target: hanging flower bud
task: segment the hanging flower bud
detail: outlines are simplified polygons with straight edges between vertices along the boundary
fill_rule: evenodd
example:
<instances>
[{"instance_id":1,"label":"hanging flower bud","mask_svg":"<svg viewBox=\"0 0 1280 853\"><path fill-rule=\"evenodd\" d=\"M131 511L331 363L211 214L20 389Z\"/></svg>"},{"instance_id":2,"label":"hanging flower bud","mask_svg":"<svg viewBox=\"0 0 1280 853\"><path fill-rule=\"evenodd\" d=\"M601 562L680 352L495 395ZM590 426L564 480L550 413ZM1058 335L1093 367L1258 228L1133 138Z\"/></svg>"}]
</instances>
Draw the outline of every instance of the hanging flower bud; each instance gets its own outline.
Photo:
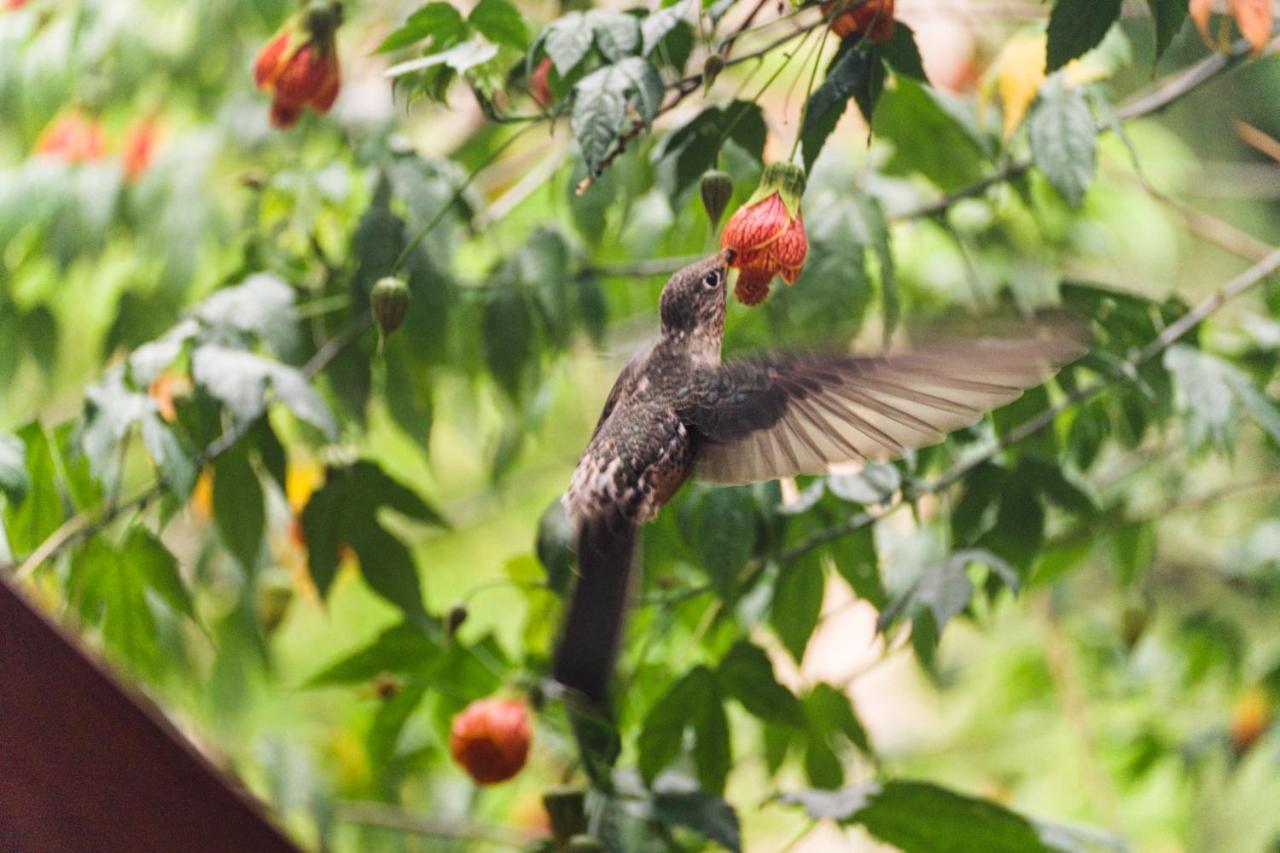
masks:
<instances>
[{"instance_id":1,"label":"hanging flower bud","mask_svg":"<svg viewBox=\"0 0 1280 853\"><path fill-rule=\"evenodd\" d=\"M531 736L530 722L524 704L517 700L487 699L474 702L454 718L451 728L450 751L456 763L463 767L477 784L488 785L499 783L514 777L523 767L527 759Z\"/></svg>"},{"instance_id":2,"label":"hanging flower bud","mask_svg":"<svg viewBox=\"0 0 1280 853\"><path fill-rule=\"evenodd\" d=\"M297 122L304 107L309 106L317 113L324 114L332 107L341 86L341 76L334 35L342 20L342 7L339 2L313 4L288 20L282 28L259 52L254 69L255 85L274 94L270 117L271 123L277 128L287 128Z\"/></svg>"},{"instance_id":3,"label":"hanging flower bud","mask_svg":"<svg viewBox=\"0 0 1280 853\"><path fill-rule=\"evenodd\" d=\"M725 62L723 56L717 52L713 52L707 55L703 65L702 76L704 88L704 93L708 92L716 79L725 66Z\"/></svg>"},{"instance_id":4,"label":"hanging flower bud","mask_svg":"<svg viewBox=\"0 0 1280 853\"><path fill-rule=\"evenodd\" d=\"M759 186L748 202L731 216L722 233L721 248L733 248L737 253L732 265L740 270L734 292L743 305L757 305L767 297L769 284L774 275L780 275L788 285L794 282L802 270L807 254L808 245L800 207L800 200L805 188L805 175L801 167L788 163L773 163L766 167Z\"/></svg>"},{"instance_id":5,"label":"hanging flower bud","mask_svg":"<svg viewBox=\"0 0 1280 853\"><path fill-rule=\"evenodd\" d=\"M464 623L468 617L468 610L464 604L455 604L448 612L446 620L446 636L449 638L456 636L457 632Z\"/></svg>"},{"instance_id":6,"label":"hanging flower bud","mask_svg":"<svg viewBox=\"0 0 1280 853\"><path fill-rule=\"evenodd\" d=\"M702 176L699 187L702 203L713 228L717 227L720 220L733 194L733 182L731 177L725 172L718 170L709 170Z\"/></svg>"},{"instance_id":7,"label":"hanging flower bud","mask_svg":"<svg viewBox=\"0 0 1280 853\"><path fill-rule=\"evenodd\" d=\"M859 34L874 42L885 42L892 38L894 27L894 0L864 0L860 3L856 3L851 0L831 0L820 5L823 13L828 16L837 13L831 20L830 28L841 40L855 34Z\"/></svg>"},{"instance_id":8,"label":"hanging flower bud","mask_svg":"<svg viewBox=\"0 0 1280 853\"><path fill-rule=\"evenodd\" d=\"M530 91L535 101L544 109L550 106L554 99L550 87L550 76L553 66L551 57L544 57L535 68L530 77Z\"/></svg>"},{"instance_id":9,"label":"hanging flower bud","mask_svg":"<svg viewBox=\"0 0 1280 853\"><path fill-rule=\"evenodd\" d=\"M371 313L379 331L380 340L379 345L380 349L387 338L401 326L406 316L410 299L410 292L404 280L393 276L387 276L377 281L371 291Z\"/></svg>"},{"instance_id":10,"label":"hanging flower bud","mask_svg":"<svg viewBox=\"0 0 1280 853\"><path fill-rule=\"evenodd\" d=\"M50 123L39 136L34 149L36 154L57 159L69 164L79 164L103 159L106 154L105 135L100 121L76 109L72 109L61 114Z\"/></svg>"}]
</instances>

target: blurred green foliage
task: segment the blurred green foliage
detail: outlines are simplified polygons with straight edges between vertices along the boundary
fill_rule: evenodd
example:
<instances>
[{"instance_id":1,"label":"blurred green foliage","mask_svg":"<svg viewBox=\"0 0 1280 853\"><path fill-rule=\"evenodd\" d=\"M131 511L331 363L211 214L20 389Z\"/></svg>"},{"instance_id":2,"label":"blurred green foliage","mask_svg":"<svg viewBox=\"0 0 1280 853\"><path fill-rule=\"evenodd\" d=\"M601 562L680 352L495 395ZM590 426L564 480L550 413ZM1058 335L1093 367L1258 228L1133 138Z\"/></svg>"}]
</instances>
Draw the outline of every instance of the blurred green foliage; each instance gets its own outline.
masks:
<instances>
[{"instance_id":1,"label":"blurred green foliage","mask_svg":"<svg viewBox=\"0 0 1280 853\"><path fill-rule=\"evenodd\" d=\"M565 780L582 781L574 728L545 672L572 566L567 523L556 502L624 355L653 332L664 275L717 245L693 187L708 168L733 177L735 207L752 193L764 162L798 154L811 170L803 209L812 248L802 277L757 309L730 307L727 348L880 346L894 336L1001 311L1061 305L1089 323L1091 351L1049 383L940 445L855 472L724 490L691 483L643 534L643 574L621 661L617 731L602 731L585 814L590 831L615 850L879 842L905 850L1270 849L1280 842L1277 705L1280 701L1277 357L1280 166L1229 133L1238 117L1275 142L1280 76L1243 41L1216 57L1198 40L1181 0L1150 0L1153 17L1120 17L1122 4L1060 0L1028 27L981 0L876 42L831 37L817 8L687 0L624 9L508 2L349 3L338 39L344 90L332 113L273 131L251 73L255 53L295 9L286 0L31 0L0 7L0 568L161 702L219 763L235 769L308 847L341 850L462 849L494 841L549 848L539 795ZM538 712L531 765L505 787L476 791L448 758L449 721L468 702L498 692L526 694ZM412 294L405 324L378 354L368 298L375 281L401 274ZM1002 48L1047 29L1043 60L1015 68ZM1030 80L1027 120L1002 133L1013 84ZM1219 303L1199 301L1260 258ZM702 79L711 52L725 61L714 82Z\"/></svg>"}]
</instances>

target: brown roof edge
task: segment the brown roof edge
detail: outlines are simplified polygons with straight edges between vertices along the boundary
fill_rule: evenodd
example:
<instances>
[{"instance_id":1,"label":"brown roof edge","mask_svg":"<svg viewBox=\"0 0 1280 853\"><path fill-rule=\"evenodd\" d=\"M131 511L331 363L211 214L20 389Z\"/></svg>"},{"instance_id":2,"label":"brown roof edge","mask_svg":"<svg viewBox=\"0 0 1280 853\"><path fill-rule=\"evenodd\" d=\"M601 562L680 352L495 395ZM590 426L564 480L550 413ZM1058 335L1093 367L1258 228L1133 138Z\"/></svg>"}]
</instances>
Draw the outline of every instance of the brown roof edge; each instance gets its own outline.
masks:
<instances>
[{"instance_id":1,"label":"brown roof edge","mask_svg":"<svg viewBox=\"0 0 1280 853\"><path fill-rule=\"evenodd\" d=\"M0 579L0 852L35 853L42 851L223 851L239 853L297 852L298 848L268 818L263 804L212 766L149 701L128 688L82 650L71 635L34 608L7 581Z\"/></svg>"}]
</instances>

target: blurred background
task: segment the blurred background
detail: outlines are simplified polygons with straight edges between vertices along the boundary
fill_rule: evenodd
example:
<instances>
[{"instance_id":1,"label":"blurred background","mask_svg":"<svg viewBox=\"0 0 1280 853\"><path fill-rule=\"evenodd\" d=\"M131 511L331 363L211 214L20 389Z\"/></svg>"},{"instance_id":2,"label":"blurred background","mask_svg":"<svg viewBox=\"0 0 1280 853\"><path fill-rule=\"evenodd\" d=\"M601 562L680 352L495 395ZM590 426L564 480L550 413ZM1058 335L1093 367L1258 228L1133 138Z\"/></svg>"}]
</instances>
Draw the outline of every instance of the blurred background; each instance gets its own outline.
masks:
<instances>
[{"instance_id":1,"label":"blurred background","mask_svg":"<svg viewBox=\"0 0 1280 853\"><path fill-rule=\"evenodd\" d=\"M517 0L518 23L484 60L388 69L457 45L438 29L401 26L421 3L348 1L336 39L342 86L332 110L277 129L254 79L255 56L297 9L283 0L0 1L0 432L18 435L34 491L6 497L0 564L20 564L69 517L144 494L158 473L187 484L107 518L100 531L20 574L22 587L156 700L205 753L267 800L304 846L338 850L500 849L546 836L541 792L573 776L573 743L553 709L537 715L529 764L511 783L479 790L448 757L448 721L466 702L495 692L521 697L544 671L566 577L552 513L618 369L657 328L656 300L667 273L719 244L696 190L701 171L716 165L734 178L733 208L753 193L762 163L790 156L806 99L838 50L818 11L740 1L682 13L650 58L665 84L701 72L708 51L736 57L789 41L726 70L660 114L591 180L566 112L583 70L535 83L546 24L577 7ZM1127 360L1170 322L1269 253L1280 238L1280 64L1238 46L1219 67L1191 20L1174 30L1160 59L1147 3L1125 2L1103 43L1045 82L1044 5L1000 0L899 0L891 16L912 30L929 88L893 69L869 125L851 104L811 167L803 207L812 250L804 275L757 309L730 303L727 349L850 343L869 350L939 317L1066 304L1095 322L1096 352L1052 385L886 472L721 492L693 486L648 534L644 587L623 657L623 765L634 765L645 715L680 675L748 638L767 653L778 682L800 696L824 684L846 697L865 736L803 744L729 701L733 759L723 797L737 808L746 850L883 849L867 830L839 826L769 799L771 792L898 778L927 780L1059 826L1085 827L1074 843L1151 850L1280 850L1280 633L1280 414L1272 404L1280 336L1280 290L1264 279L1137 370ZM324 418L281 391L247 471L261 518L245 532L229 482L199 450L243 415L183 353L145 372L130 355L194 316L214 341L223 322L284 365L313 365ZM448 521L378 516L412 554L419 588L388 594L347 548L318 580L301 514L330 471L359 459L372 461ZM1099 126L1075 199L1034 138L1044 87L1070 87ZM97 595L101 538L117 549L141 526L172 554L179 587ZM366 321L368 288L402 253L414 298L408 322L380 351ZM790 578L777 551L828 525L919 496ZM719 152L698 153L675 133L735 98L761 109L724 132ZM196 462L173 469L140 427L105 417L141 396ZM465 607L454 657L395 634L407 615L433 619ZM1096 380L1105 386L1008 451L996 453L996 437ZM1154 111L1140 99L1195 68L1210 73ZM987 460L937 494L913 488L982 453ZM273 281L218 307L208 298L265 272ZM210 393L225 405L200 432L184 420ZM43 499L31 464L38 445L58 486ZM754 584L724 591L716 579L756 565ZM1231 19L1214 13L1214 46L1232 50ZM966 547L994 555L952 565Z\"/></svg>"}]
</instances>

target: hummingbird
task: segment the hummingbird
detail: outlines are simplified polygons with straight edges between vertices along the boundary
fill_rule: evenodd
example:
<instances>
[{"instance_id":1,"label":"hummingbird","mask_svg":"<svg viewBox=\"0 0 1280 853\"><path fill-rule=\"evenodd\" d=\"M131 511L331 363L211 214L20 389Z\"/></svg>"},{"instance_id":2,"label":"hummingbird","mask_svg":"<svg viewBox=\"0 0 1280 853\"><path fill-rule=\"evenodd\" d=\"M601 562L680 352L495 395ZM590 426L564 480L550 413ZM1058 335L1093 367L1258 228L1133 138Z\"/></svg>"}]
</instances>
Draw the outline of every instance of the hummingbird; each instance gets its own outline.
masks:
<instances>
[{"instance_id":1,"label":"hummingbird","mask_svg":"<svg viewBox=\"0 0 1280 853\"><path fill-rule=\"evenodd\" d=\"M833 466L894 459L908 450L936 443L952 430L974 423L987 411L1012 400L1084 350L1074 336L1039 327L1005 337L929 344L912 351L880 355L772 354L721 361L729 270L736 252L727 249L673 273L660 296L661 337L627 363L614 384L562 501L575 533L578 575L553 659L553 678L597 707L605 709L630 590L638 527L654 518L690 476L713 483L739 484L830 472Z\"/></svg>"}]
</instances>

